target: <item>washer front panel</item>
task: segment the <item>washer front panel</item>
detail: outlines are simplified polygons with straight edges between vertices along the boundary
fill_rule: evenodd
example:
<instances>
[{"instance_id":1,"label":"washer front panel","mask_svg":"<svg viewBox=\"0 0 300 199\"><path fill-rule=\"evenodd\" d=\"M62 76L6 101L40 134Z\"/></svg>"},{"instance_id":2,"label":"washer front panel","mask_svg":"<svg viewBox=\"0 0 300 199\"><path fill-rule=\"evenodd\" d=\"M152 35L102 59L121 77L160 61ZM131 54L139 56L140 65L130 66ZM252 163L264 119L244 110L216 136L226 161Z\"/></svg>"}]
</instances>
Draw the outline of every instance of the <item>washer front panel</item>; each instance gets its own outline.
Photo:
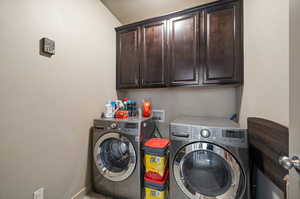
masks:
<instances>
[{"instance_id":1,"label":"washer front panel","mask_svg":"<svg viewBox=\"0 0 300 199\"><path fill-rule=\"evenodd\" d=\"M135 168L137 162L137 158L135 150L132 144L128 138L116 132L108 132L100 137L96 143L94 149L94 160L97 168L100 173L107 179L113 181L122 181L128 178L133 172ZM128 149L129 151L129 162L127 168L120 172L114 172L110 170L110 169L106 167L101 157L101 152L102 150L101 145L106 141L110 139L116 139L125 142L129 143Z\"/></svg>"},{"instance_id":2,"label":"washer front panel","mask_svg":"<svg viewBox=\"0 0 300 199\"><path fill-rule=\"evenodd\" d=\"M199 142L195 143L192 143L185 146L177 153L173 163L173 173L176 181L178 185L185 194L191 199L235 199L237 196L238 190L242 181L244 177L242 170L240 166L234 157L229 152L222 148L214 144L203 142ZM208 157L215 157L214 159L220 160L225 164L218 164L217 169L220 169L222 171L228 170L228 174L222 173L221 177L212 171L217 168L212 168L214 164L213 159L200 159L200 155L205 155ZM213 184L217 178L221 181L224 176L228 177L229 184L219 189L221 190L214 189L210 189L209 185ZM197 171L197 160L201 165L202 169ZM202 175L200 172L206 173L206 177L202 179L198 175ZM195 179L199 179L199 183L203 183L200 186L195 184L197 183ZM196 167L195 174L189 169L195 169ZM189 161L194 158L194 162ZM203 164L206 169L207 170L203 169ZM192 173L189 177L188 174ZM211 190L215 192L207 191ZM223 170L219 168L224 168ZM208 177L211 176L211 179Z\"/></svg>"}]
</instances>

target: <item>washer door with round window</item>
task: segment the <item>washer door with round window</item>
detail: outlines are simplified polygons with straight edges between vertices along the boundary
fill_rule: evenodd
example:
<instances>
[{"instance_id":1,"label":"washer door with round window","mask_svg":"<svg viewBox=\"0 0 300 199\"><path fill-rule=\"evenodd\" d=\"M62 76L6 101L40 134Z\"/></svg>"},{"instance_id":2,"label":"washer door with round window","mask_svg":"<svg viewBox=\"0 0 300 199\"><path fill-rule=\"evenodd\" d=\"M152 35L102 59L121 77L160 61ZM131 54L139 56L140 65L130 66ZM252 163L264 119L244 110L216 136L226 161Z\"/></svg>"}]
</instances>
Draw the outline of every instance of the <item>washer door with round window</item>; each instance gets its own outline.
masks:
<instances>
[{"instance_id":1,"label":"washer door with round window","mask_svg":"<svg viewBox=\"0 0 300 199\"><path fill-rule=\"evenodd\" d=\"M133 172L135 168L137 159L135 150L131 142L127 137L116 132L110 132L105 134L99 138L95 145L94 152L94 157L95 163L100 173L107 179L113 181L122 181L128 178Z\"/></svg>"},{"instance_id":2,"label":"washer door with round window","mask_svg":"<svg viewBox=\"0 0 300 199\"><path fill-rule=\"evenodd\" d=\"M221 147L210 143L199 142L187 145L180 150L176 155L173 165L173 171L177 183L181 189L189 198L194 199L237 199L240 191L239 190L245 179L242 169L234 157L227 151Z\"/></svg>"}]
</instances>

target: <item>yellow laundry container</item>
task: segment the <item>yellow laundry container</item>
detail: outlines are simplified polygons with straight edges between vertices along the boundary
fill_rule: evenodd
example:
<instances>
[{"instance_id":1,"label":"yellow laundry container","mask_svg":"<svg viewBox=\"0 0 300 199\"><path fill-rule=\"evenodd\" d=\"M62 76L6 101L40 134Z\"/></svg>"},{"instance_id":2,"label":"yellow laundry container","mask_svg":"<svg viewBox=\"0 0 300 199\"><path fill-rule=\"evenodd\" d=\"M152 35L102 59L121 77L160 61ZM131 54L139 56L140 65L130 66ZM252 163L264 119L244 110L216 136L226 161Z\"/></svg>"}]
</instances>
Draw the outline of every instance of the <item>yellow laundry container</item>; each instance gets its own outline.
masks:
<instances>
[{"instance_id":1,"label":"yellow laundry container","mask_svg":"<svg viewBox=\"0 0 300 199\"><path fill-rule=\"evenodd\" d=\"M168 173L170 172L166 171L166 173L161 181L157 180L154 180L146 176L144 177L145 191L145 199L167 199L168 195Z\"/></svg>"},{"instance_id":2,"label":"yellow laundry container","mask_svg":"<svg viewBox=\"0 0 300 199\"><path fill-rule=\"evenodd\" d=\"M151 139L145 143L144 147L145 157L144 155L145 167L145 175L150 178L156 180L161 180L164 178L166 170L168 167L168 147L170 143L171 142L167 139L153 138Z\"/></svg>"}]
</instances>

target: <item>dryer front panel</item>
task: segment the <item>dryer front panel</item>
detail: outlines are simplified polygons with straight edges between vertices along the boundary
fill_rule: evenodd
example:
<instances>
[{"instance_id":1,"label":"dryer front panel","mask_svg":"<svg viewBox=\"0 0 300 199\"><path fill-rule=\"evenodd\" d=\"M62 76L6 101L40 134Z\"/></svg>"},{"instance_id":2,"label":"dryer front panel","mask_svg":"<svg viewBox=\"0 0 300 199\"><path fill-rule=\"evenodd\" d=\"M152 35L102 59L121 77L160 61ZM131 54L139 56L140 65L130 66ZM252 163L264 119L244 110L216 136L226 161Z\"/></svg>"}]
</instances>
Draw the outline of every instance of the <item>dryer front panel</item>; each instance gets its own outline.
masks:
<instances>
[{"instance_id":1,"label":"dryer front panel","mask_svg":"<svg viewBox=\"0 0 300 199\"><path fill-rule=\"evenodd\" d=\"M108 132L99 138L95 145L94 150L94 162L101 175L107 179L113 181L122 181L127 179L133 172L137 163L137 159L136 152L130 140L125 136L117 132Z\"/></svg>"},{"instance_id":2,"label":"dryer front panel","mask_svg":"<svg viewBox=\"0 0 300 199\"><path fill-rule=\"evenodd\" d=\"M242 169L234 157L226 150L214 144L203 142L198 142L196 143L192 143L185 146L179 150L175 157L173 164L173 171L175 179L181 189L189 198L194 199L235 199L239 194L241 185L243 185L244 177Z\"/></svg>"}]
</instances>

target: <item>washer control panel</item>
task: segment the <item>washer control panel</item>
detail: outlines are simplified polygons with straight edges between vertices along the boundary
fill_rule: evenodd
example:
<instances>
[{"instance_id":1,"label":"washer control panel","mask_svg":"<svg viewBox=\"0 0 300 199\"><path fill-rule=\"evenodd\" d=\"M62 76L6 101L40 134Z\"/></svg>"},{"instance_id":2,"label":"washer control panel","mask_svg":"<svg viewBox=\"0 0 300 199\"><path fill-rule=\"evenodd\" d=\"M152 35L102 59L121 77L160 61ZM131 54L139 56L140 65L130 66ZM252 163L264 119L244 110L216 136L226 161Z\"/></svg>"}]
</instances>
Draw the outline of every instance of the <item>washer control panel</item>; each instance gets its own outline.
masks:
<instances>
[{"instance_id":1,"label":"washer control panel","mask_svg":"<svg viewBox=\"0 0 300 199\"><path fill-rule=\"evenodd\" d=\"M126 134L133 135L138 135L139 129L139 123L127 122L109 121L104 121L98 120L100 121L95 121L95 128L99 131L120 131Z\"/></svg>"}]
</instances>

